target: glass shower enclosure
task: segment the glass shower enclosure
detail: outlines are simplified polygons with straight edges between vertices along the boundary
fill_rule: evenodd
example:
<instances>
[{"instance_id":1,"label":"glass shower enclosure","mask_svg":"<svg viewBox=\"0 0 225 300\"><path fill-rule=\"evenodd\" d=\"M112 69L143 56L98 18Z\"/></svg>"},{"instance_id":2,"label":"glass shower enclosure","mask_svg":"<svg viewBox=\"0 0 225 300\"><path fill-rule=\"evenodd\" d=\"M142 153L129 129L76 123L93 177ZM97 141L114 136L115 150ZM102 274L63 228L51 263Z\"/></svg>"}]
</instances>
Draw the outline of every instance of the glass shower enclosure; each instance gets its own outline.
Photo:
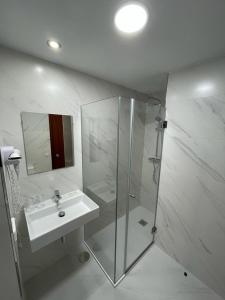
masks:
<instances>
[{"instance_id":1,"label":"glass shower enclosure","mask_svg":"<svg viewBox=\"0 0 225 300\"><path fill-rule=\"evenodd\" d=\"M109 279L115 285L120 281L134 264L151 245L154 241L155 226L162 147L164 111L159 101L151 102L146 102L124 97L115 97L83 105L81 109L82 129L83 184L83 191L100 206L100 217L84 226L84 238L86 244Z\"/></svg>"}]
</instances>

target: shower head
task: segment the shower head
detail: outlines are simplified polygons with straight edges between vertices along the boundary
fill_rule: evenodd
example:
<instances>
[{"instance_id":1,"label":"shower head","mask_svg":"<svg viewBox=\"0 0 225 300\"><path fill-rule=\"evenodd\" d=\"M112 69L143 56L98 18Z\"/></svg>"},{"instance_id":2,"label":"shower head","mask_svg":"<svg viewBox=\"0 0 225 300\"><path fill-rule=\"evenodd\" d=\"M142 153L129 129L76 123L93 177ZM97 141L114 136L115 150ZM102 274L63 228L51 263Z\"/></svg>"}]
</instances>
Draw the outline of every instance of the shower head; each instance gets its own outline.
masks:
<instances>
[{"instance_id":1,"label":"shower head","mask_svg":"<svg viewBox=\"0 0 225 300\"><path fill-rule=\"evenodd\" d=\"M21 150L15 149L14 149L12 153L9 155L8 159L9 161L13 161L20 160L22 157L20 151Z\"/></svg>"},{"instance_id":2,"label":"shower head","mask_svg":"<svg viewBox=\"0 0 225 300\"><path fill-rule=\"evenodd\" d=\"M153 96L151 96L147 99L152 100L153 100L152 103L152 105L161 105L161 100Z\"/></svg>"},{"instance_id":3,"label":"shower head","mask_svg":"<svg viewBox=\"0 0 225 300\"><path fill-rule=\"evenodd\" d=\"M1 159L4 164L7 168L11 166L11 164L14 168L17 175L18 177L19 175L19 167L20 161L22 157L20 151L11 146L5 146L0 148Z\"/></svg>"},{"instance_id":4,"label":"shower head","mask_svg":"<svg viewBox=\"0 0 225 300\"><path fill-rule=\"evenodd\" d=\"M20 152L21 151L17 149L13 149L13 152L9 155L8 160L9 163L13 164L15 172L16 172L18 178L19 176L19 163L22 157Z\"/></svg>"}]
</instances>

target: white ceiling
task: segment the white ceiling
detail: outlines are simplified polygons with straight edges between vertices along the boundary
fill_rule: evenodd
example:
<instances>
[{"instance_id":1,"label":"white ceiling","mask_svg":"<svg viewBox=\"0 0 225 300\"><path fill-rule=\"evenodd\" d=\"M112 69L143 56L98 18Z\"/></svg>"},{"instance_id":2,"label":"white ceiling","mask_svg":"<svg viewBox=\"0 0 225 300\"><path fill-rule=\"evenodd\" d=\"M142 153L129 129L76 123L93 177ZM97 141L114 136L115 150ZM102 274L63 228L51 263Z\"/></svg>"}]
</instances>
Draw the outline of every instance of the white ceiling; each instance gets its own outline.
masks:
<instances>
[{"instance_id":1,"label":"white ceiling","mask_svg":"<svg viewBox=\"0 0 225 300\"><path fill-rule=\"evenodd\" d=\"M149 9L150 16L148 26L141 34L131 37L121 35L114 28L113 19L115 11L125 1L111 0L0 0L0 44L70 67L131 88L146 92L155 89L154 85L160 85L161 79L160 75L166 72L171 72L181 68L207 59L225 54L225 0L150 0L142 1ZM45 45L48 38L58 39L64 47L57 53L52 51Z\"/></svg>"}]
</instances>

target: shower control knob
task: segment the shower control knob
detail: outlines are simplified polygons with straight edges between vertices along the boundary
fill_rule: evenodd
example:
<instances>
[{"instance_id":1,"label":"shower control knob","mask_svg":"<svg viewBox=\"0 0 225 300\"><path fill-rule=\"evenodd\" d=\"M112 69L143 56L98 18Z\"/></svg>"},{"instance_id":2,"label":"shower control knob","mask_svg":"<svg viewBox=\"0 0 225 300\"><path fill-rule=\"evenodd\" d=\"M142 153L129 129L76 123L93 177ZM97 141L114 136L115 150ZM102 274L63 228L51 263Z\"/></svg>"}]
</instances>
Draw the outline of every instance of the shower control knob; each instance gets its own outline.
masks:
<instances>
[{"instance_id":1,"label":"shower control knob","mask_svg":"<svg viewBox=\"0 0 225 300\"><path fill-rule=\"evenodd\" d=\"M167 128L168 124L168 122L167 121L163 121L162 124L162 128L165 129Z\"/></svg>"}]
</instances>

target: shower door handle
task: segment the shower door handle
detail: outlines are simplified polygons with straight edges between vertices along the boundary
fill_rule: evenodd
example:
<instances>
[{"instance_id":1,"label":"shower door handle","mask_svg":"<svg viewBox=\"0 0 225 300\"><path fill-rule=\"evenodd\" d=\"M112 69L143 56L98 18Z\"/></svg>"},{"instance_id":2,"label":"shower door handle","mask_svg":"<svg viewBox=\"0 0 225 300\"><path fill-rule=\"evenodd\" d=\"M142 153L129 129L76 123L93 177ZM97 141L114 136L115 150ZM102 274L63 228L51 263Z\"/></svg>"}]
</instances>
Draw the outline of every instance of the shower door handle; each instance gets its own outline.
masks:
<instances>
[{"instance_id":1,"label":"shower door handle","mask_svg":"<svg viewBox=\"0 0 225 300\"><path fill-rule=\"evenodd\" d=\"M132 194L129 194L129 197L134 198L136 198L136 196Z\"/></svg>"}]
</instances>

